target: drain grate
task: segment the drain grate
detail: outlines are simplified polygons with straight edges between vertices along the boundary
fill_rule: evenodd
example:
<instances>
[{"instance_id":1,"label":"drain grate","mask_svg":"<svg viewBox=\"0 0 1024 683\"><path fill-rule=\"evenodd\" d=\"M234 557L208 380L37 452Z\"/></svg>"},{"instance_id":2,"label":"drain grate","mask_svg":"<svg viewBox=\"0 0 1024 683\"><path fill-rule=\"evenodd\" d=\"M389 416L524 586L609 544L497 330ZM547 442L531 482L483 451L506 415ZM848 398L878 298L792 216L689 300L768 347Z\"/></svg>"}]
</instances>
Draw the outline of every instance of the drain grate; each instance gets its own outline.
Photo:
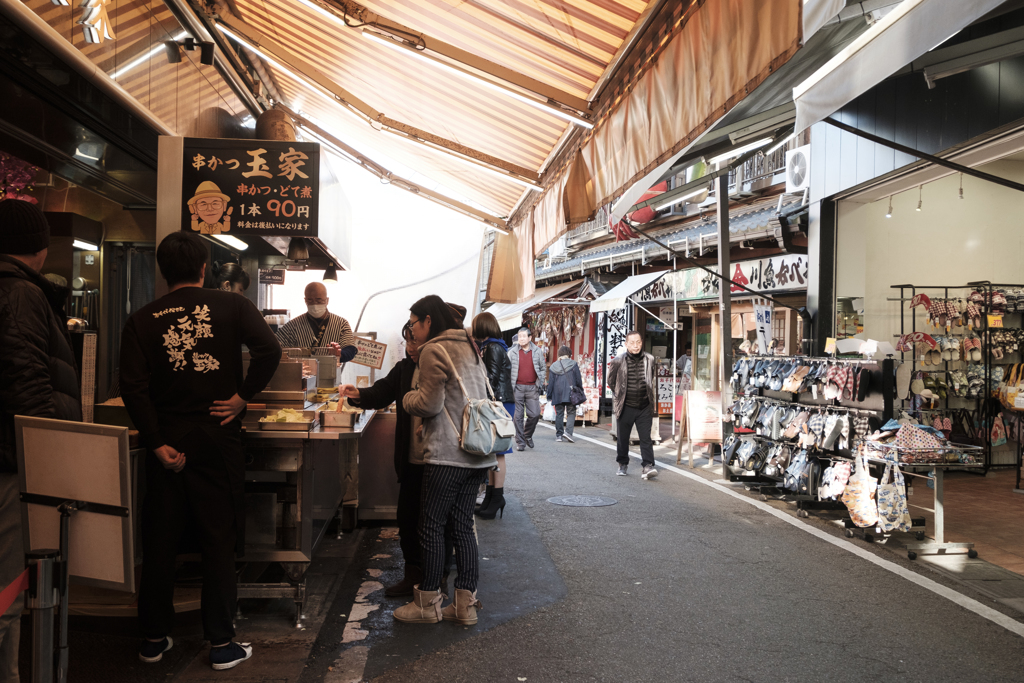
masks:
<instances>
[{"instance_id":1,"label":"drain grate","mask_svg":"<svg viewBox=\"0 0 1024 683\"><path fill-rule=\"evenodd\" d=\"M617 500L611 498L591 495L569 495L567 496L558 496L547 499L547 502L552 503L557 505L579 507L591 507L608 506L616 504Z\"/></svg>"}]
</instances>

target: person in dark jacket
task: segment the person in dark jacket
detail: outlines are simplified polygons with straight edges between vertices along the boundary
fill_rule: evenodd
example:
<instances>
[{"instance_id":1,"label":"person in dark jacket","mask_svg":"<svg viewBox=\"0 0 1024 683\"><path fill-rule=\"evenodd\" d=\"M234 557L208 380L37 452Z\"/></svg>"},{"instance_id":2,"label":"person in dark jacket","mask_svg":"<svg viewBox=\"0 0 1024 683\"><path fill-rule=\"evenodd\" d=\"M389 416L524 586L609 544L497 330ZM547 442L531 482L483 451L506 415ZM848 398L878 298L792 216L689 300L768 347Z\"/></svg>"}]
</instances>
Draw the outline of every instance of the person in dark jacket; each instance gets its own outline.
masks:
<instances>
[{"instance_id":1,"label":"person in dark jacket","mask_svg":"<svg viewBox=\"0 0 1024 683\"><path fill-rule=\"evenodd\" d=\"M653 453L653 441L651 435L653 416L656 405L655 393L654 356L643 351L643 341L639 332L631 331L626 335L626 352L616 357L608 366L608 387L614 393L613 408L617 421L617 450L618 476L627 476L629 457L628 449L633 425L637 429L642 459L642 478L647 480L658 476Z\"/></svg>"},{"instance_id":2,"label":"person in dark jacket","mask_svg":"<svg viewBox=\"0 0 1024 683\"><path fill-rule=\"evenodd\" d=\"M571 402L570 397L573 388L583 389L582 375L578 365L571 357L571 350L566 346L560 346L559 351L559 359L549 367L547 394L549 402L555 407L556 414L555 425L556 432L555 441L574 443L572 436L574 427L576 406ZM566 424L563 431L563 420Z\"/></svg>"},{"instance_id":3,"label":"person in dark jacket","mask_svg":"<svg viewBox=\"0 0 1024 683\"><path fill-rule=\"evenodd\" d=\"M231 668L252 656L251 646L234 642L237 588L234 553L244 549L244 468L240 421L248 401L265 388L278 367L282 351L274 334L253 302L234 293L202 288L208 249L197 234L176 231L163 239L156 252L157 264L170 289L167 294L141 308L129 318L122 333L120 363L121 390L126 407L145 447L146 496L141 515L144 562L138 606L140 628L145 639L138 656L145 663L157 662L173 644L169 634L174 622L173 597L177 549L190 521L194 523L202 555L203 575L201 610L205 638L211 642L210 661L215 671ZM247 345L251 363L243 374L242 344Z\"/></svg>"},{"instance_id":4,"label":"person in dark jacket","mask_svg":"<svg viewBox=\"0 0 1024 683\"><path fill-rule=\"evenodd\" d=\"M400 545L405 563L403 580L385 588L385 594L391 597L413 595L413 587L422 581L421 551L418 530L424 465L417 438L414 443L413 418L403 407L402 398L413 388L420 347L407 326L402 329L408 355L399 361L383 379L379 380L371 387L360 389L350 384L341 386L339 391L353 406L377 410L385 408L394 403L396 407L395 446L394 463L400 486L396 513Z\"/></svg>"},{"instance_id":5,"label":"person in dark jacket","mask_svg":"<svg viewBox=\"0 0 1024 683\"><path fill-rule=\"evenodd\" d=\"M81 421L81 412L78 373L63 310L65 298L40 272L48 254L49 226L38 206L22 200L8 199L0 202L0 359L0 587L7 587L25 568L21 529L22 525L14 423L14 415ZM18 656L23 595L19 594L0 619L0 681L6 683L19 681Z\"/></svg>"},{"instance_id":6,"label":"person in dark jacket","mask_svg":"<svg viewBox=\"0 0 1024 683\"><path fill-rule=\"evenodd\" d=\"M502 338L500 327L494 315L484 311L473 318L472 335L481 350L488 380L496 400L501 401L509 415L515 415L515 401L511 376L511 361L508 355L508 347ZM476 514L485 519L494 519L499 509L504 507L503 489L506 471L506 454L511 453L511 446L506 452L497 455L497 467L490 472L484 499Z\"/></svg>"}]
</instances>

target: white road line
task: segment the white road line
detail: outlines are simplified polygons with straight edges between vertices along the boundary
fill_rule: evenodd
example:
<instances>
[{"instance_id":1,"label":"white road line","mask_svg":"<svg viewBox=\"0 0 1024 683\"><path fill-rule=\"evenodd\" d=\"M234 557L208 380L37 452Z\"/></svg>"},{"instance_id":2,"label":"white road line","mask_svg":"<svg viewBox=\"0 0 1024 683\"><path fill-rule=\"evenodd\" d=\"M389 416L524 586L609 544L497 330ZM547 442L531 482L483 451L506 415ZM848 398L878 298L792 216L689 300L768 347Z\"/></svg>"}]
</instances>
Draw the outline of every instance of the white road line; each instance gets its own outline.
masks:
<instances>
[{"instance_id":1,"label":"white road line","mask_svg":"<svg viewBox=\"0 0 1024 683\"><path fill-rule=\"evenodd\" d=\"M803 522L789 514L760 501L736 492L725 486L674 466L658 463L664 469L669 470L749 504L787 523L839 548L851 553L879 567L897 575L956 604L985 618L1019 636L1024 637L1024 624L952 589L888 560L883 559L852 543L834 536ZM585 440L610 450L616 450L616 446L579 434L574 434L575 438ZM630 450L629 455L639 460L641 455ZM553 428L540 422L543 427Z\"/></svg>"}]
</instances>

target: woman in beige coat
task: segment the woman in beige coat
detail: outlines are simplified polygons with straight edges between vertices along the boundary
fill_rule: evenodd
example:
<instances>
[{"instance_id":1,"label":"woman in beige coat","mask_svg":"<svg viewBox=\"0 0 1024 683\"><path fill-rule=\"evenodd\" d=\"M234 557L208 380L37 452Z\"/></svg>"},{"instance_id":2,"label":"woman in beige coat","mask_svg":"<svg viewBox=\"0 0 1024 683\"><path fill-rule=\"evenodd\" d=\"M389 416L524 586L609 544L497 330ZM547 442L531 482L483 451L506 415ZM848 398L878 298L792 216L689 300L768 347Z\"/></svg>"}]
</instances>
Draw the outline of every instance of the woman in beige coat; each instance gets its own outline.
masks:
<instances>
[{"instance_id":1,"label":"woman in beige coat","mask_svg":"<svg viewBox=\"0 0 1024 683\"><path fill-rule=\"evenodd\" d=\"M436 623L444 619L467 625L476 624L476 592L479 575L478 549L473 527L474 506L479 485L486 480L488 470L496 465L495 455L475 456L460 448L462 414L469 398L487 398L485 368L469 335L454 317L449 306L439 297L431 295L417 301L410 309L409 327L420 346L418 379L413 389L403 397L405 411L422 419L422 448L424 467L420 522L420 540L422 547L423 580L414 590L414 601L394 611L395 620L412 623ZM440 593L444 560L446 524L450 526L458 571L454 601L442 610L441 603L445 596Z\"/></svg>"}]
</instances>

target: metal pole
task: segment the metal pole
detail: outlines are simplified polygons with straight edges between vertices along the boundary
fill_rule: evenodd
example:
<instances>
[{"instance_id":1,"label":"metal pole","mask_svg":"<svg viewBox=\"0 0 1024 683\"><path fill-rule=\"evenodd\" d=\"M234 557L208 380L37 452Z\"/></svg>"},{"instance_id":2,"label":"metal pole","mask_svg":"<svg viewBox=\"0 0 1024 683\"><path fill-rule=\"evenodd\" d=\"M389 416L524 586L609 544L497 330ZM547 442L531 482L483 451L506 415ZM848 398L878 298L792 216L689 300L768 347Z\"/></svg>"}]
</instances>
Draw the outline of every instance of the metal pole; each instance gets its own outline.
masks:
<instances>
[{"instance_id":1,"label":"metal pole","mask_svg":"<svg viewBox=\"0 0 1024 683\"><path fill-rule=\"evenodd\" d=\"M31 568L29 594L27 605L32 613L32 683L54 683L54 610L57 599L56 592L53 586L53 565L60 555L60 551L48 549L27 552L27 559Z\"/></svg>"},{"instance_id":2,"label":"metal pole","mask_svg":"<svg viewBox=\"0 0 1024 683\"><path fill-rule=\"evenodd\" d=\"M60 514L60 563L58 618L58 633L56 656L57 676L56 683L66 683L68 670L68 626L69 558L69 527L71 514L78 510L78 504L74 501L68 501L57 507Z\"/></svg>"},{"instance_id":3,"label":"metal pole","mask_svg":"<svg viewBox=\"0 0 1024 683\"><path fill-rule=\"evenodd\" d=\"M718 271L724 278L721 283L719 299L721 327L721 370L719 374L721 384L722 414L724 419L731 401L731 384L729 380L732 365L731 342L731 285L729 276L731 272L729 214L729 195L728 174L722 174L715 179L718 233ZM731 423L723 421L723 446L728 432L731 432ZM728 478L729 472L723 455L722 470L723 477ZM709 467L713 462L713 453L709 453Z\"/></svg>"}]
</instances>

